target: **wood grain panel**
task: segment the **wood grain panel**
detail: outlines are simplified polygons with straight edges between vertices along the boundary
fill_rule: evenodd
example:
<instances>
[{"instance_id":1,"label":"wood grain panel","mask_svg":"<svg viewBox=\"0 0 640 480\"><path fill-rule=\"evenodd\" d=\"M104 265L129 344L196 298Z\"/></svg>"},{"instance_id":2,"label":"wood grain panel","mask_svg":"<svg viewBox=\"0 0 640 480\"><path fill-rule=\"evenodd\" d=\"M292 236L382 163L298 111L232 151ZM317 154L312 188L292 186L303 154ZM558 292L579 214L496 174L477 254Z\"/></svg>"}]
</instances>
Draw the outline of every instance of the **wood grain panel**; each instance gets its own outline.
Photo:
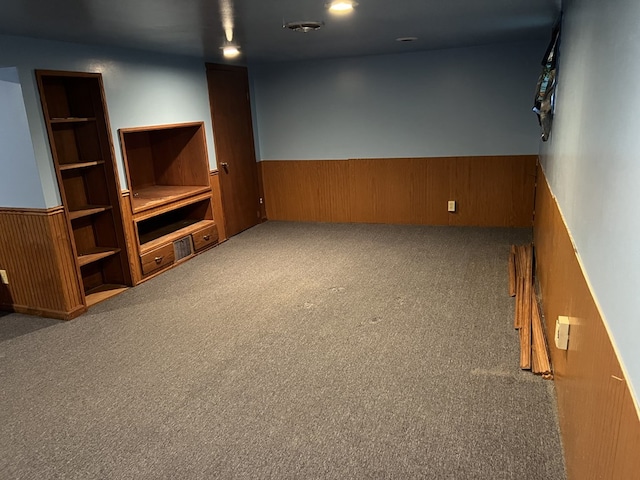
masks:
<instances>
[{"instance_id":1,"label":"wood grain panel","mask_svg":"<svg viewBox=\"0 0 640 480\"><path fill-rule=\"evenodd\" d=\"M535 156L413 158L292 161L264 161L260 164L267 218L273 220L444 225L510 226L531 226L533 208L535 177ZM459 212L447 213L447 200L456 200Z\"/></svg>"},{"instance_id":2,"label":"wood grain panel","mask_svg":"<svg viewBox=\"0 0 640 480\"><path fill-rule=\"evenodd\" d=\"M262 162L265 205L268 219L273 220L335 222L351 222L351 216L349 182L349 162L345 160L319 161L276 161Z\"/></svg>"},{"instance_id":3,"label":"wood grain panel","mask_svg":"<svg viewBox=\"0 0 640 480\"><path fill-rule=\"evenodd\" d=\"M128 261L131 273L133 286L140 283L142 279L142 272L139 259L137 235L135 229L135 224L132 213L131 198L130 191L122 191L122 210L123 224L128 256Z\"/></svg>"},{"instance_id":4,"label":"wood grain panel","mask_svg":"<svg viewBox=\"0 0 640 480\"><path fill-rule=\"evenodd\" d=\"M630 391L626 389L622 405L620 424L613 474L612 478L619 479L629 479L640 478L640 455L637 454L640 450L640 428L638 428L638 414Z\"/></svg>"},{"instance_id":5,"label":"wood grain panel","mask_svg":"<svg viewBox=\"0 0 640 480\"><path fill-rule=\"evenodd\" d=\"M450 225L479 226L499 226L530 227L532 222L536 168L536 156L509 157L501 156L493 157L458 157L453 160L450 193L451 199L457 201L457 212L450 217Z\"/></svg>"},{"instance_id":6,"label":"wood grain panel","mask_svg":"<svg viewBox=\"0 0 640 480\"><path fill-rule=\"evenodd\" d=\"M64 210L60 208L48 210L40 210L0 209L0 229L3 233L0 237L0 268L6 269L10 282L2 291L1 303L3 309L63 319L73 318L85 310L83 294L79 284Z\"/></svg>"},{"instance_id":7,"label":"wood grain panel","mask_svg":"<svg viewBox=\"0 0 640 480\"><path fill-rule=\"evenodd\" d=\"M222 198L219 174L217 170L212 170L210 173L210 184L212 191L212 195L213 217L218 229L219 242L224 242L227 238L225 224L224 211L222 205Z\"/></svg>"},{"instance_id":8,"label":"wood grain panel","mask_svg":"<svg viewBox=\"0 0 640 480\"><path fill-rule=\"evenodd\" d=\"M536 274L540 287L548 337L552 339L557 316L562 315L570 317L571 325L569 349L563 352L551 345L551 354L555 375L559 414L569 480L638 478L639 464L637 453L640 449L640 420L622 370L602 317L586 280L566 225L541 169L539 167L534 230L534 239L536 251Z\"/></svg>"},{"instance_id":9,"label":"wood grain panel","mask_svg":"<svg viewBox=\"0 0 640 480\"><path fill-rule=\"evenodd\" d=\"M349 185L351 213L351 220L355 222L370 223L392 223L405 224L412 223L412 214L416 205L416 190L422 190L421 185L425 184L426 175L425 171L426 163L413 159L359 159L349 161Z\"/></svg>"}]
</instances>

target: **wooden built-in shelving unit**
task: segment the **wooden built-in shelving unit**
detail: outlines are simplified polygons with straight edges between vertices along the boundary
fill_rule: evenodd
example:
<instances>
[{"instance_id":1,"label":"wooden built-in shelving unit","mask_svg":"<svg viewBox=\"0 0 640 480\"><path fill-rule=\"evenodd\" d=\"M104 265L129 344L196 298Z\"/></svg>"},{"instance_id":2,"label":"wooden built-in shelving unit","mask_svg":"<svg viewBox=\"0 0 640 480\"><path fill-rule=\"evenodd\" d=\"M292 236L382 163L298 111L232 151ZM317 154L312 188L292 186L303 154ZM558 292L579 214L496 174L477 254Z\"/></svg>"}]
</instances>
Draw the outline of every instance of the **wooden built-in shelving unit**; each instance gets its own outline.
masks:
<instances>
[{"instance_id":1,"label":"wooden built-in shelving unit","mask_svg":"<svg viewBox=\"0 0 640 480\"><path fill-rule=\"evenodd\" d=\"M132 284L127 257L120 205L120 189L116 171L101 74L38 70L36 73L47 130L61 195L67 217L75 263L70 269L78 275L86 307L123 291Z\"/></svg>"},{"instance_id":2,"label":"wooden built-in shelving unit","mask_svg":"<svg viewBox=\"0 0 640 480\"><path fill-rule=\"evenodd\" d=\"M130 201L137 258L132 258L132 262L139 262L143 280L217 243L218 233L213 214L208 160L203 122L188 123L121 129L119 133L130 191Z\"/></svg>"}]
</instances>

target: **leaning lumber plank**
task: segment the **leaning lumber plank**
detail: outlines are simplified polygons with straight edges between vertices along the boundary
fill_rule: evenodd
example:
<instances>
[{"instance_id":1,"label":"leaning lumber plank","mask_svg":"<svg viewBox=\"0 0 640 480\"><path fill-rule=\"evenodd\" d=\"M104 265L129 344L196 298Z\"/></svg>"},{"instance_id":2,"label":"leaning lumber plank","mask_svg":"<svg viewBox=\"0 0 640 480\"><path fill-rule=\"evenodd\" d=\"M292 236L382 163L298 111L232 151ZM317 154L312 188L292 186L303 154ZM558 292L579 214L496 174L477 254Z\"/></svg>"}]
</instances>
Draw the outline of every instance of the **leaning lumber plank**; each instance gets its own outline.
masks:
<instances>
[{"instance_id":1,"label":"leaning lumber plank","mask_svg":"<svg viewBox=\"0 0 640 480\"><path fill-rule=\"evenodd\" d=\"M525 270L523 282L524 283L523 300L520 334L520 369L531 369L531 313L532 285L533 249L531 243L525 247Z\"/></svg>"},{"instance_id":2,"label":"leaning lumber plank","mask_svg":"<svg viewBox=\"0 0 640 480\"><path fill-rule=\"evenodd\" d=\"M513 298L516 294L516 272L515 245L511 245L509 257L508 271L509 275L509 295Z\"/></svg>"},{"instance_id":3,"label":"leaning lumber plank","mask_svg":"<svg viewBox=\"0 0 640 480\"><path fill-rule=\"evenodd\" d=\"M541 374L545 378L552 378L552 374L548 347L539 306L535 292L532 292L532 332L533 356L532 369L533 373Z\"/></svg>"},{"instance_id":4,"label":"leaning lumber plank","mask_svg":"<svg viewBox=\"0 0 640 480\"><path fill-rule=\"evenodd\" d=\"M519 329L522 325L523 306L524 296L524 281L525 263L524 246L515 246L515 256L516 278L516 303L514 321L514 328Z\"/></svg>"}]
</instances>

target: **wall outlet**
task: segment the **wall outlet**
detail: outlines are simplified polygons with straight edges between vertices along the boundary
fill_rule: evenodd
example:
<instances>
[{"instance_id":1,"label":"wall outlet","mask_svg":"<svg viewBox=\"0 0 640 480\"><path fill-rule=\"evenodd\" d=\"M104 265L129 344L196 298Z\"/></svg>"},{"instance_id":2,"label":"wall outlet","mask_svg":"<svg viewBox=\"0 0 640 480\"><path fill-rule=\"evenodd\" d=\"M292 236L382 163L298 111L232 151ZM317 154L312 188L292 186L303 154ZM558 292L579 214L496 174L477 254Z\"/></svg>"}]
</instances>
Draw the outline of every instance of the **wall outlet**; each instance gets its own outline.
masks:
<instances>
[{"instance_id":1,"label":"wall outlet","mask_svg":"<svg viewBox=\"0 0 640 480\"><path fill-rule=\"evenodd\" d=\"M7 274L6 270L0 270L0 279L2 283L8 285L9 283Z\"/></svg>"},{"instance_id":2,"label":"wall outlet","mask_svg":"<svg viewBox=\"0 0 640 480\"><path fill-rule=\"evenodd\" d=\"M556 322L555 339L555 343L557 348L563 350L568 350L569 335L570 325L569 317L563 316L559 316Z\"/></svg>"},{"instance_id":3,"label":"wall outlet","mask_svg":"<svg viewBox=\"0 0 640 480\"><path fill-rule=\"evenodd\" d=\"M448 207L447 205L448 212L455 212L456 210L456 202L455 200L451 200L449 201L448 202Z\"/></svg>"}]
</instances>

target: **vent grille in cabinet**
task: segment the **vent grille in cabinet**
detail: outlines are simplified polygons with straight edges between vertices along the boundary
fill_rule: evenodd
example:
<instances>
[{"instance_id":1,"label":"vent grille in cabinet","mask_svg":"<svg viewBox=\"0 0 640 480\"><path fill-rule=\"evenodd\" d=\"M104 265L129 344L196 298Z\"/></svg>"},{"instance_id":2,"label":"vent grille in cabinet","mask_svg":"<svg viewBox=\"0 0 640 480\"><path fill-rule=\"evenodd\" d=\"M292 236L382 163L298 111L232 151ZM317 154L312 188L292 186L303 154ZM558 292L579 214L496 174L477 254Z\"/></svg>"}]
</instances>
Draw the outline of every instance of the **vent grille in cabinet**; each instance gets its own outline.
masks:
<instances>
[{"instance_id":1,"label":"vent grille in cabinet","mask_svg":"<svg viewBox=\"0 0 640 480\"><path fill-rule=\"evenodd\" d=\"M177 262L183 259L192 255L193 253L192 237L189 235L173 242L174 249L175 261Z\"/></svg>"}]
</instances>

